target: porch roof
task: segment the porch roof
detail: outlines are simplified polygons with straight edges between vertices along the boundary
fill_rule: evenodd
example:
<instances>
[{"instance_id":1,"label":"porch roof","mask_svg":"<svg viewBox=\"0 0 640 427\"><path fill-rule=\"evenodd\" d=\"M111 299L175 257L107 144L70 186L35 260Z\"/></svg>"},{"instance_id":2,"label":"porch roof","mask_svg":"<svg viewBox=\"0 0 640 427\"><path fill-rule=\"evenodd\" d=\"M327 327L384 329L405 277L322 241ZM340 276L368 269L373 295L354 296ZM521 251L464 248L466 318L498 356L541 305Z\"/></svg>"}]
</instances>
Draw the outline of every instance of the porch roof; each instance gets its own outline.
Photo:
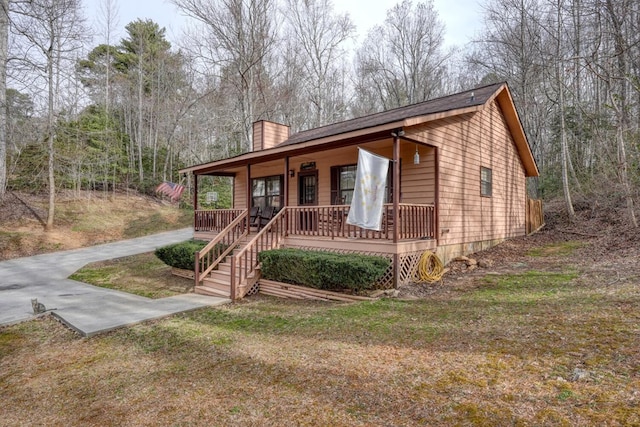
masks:
<instances>
[{"instance_id":1,"label":"porch roof","mask_svg":"<svg viewBox=\"0 0 640 427\"><path fill-rule=\"evenodd\" d=\"M393 130L409 127L444 118L478 111L496 98L504 114L523 164L526 176L538 176L538 170L506 83L497 83L416 104L385 111L296 133L277 146L269 149L245 153L237 156L193 166L180 170L180 173L191 173L202 175L221 173L235 167L280 159L289 156L299 155L390 138Z\"/></svg>"}]
</instances>

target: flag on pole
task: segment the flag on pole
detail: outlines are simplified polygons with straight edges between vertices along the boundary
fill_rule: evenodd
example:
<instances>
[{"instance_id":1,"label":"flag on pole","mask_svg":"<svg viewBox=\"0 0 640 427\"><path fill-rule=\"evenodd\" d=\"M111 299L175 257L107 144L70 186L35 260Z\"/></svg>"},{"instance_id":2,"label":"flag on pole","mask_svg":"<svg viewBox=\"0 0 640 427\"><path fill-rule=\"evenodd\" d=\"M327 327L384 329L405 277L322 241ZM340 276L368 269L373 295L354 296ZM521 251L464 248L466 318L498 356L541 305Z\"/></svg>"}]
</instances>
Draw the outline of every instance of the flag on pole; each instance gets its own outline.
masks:
<instances>
[{"instance_id":1,"label":"flag on pole","mask_svg":"<svg viewBox=\"0 0 640 427\"><path fill-rule=\"evenodd\" d=\"M387 176L390 160L384 157L374 154L362 149L359 149L355 186L348 216L346 223L364 228L379 231L381 228Z\"/></svg>"},{"instance_id":2,"label":"flag on pole","mask_svg":"<svg viewBox=\"0 0 640 427\"><path fill-rule=\"evenodd\" d=\"M156 193L166 194L172 201L177 201L181 196L185 188L183 185L165 181L159 185L156 189Z\"/></svg>"}]
</instances>

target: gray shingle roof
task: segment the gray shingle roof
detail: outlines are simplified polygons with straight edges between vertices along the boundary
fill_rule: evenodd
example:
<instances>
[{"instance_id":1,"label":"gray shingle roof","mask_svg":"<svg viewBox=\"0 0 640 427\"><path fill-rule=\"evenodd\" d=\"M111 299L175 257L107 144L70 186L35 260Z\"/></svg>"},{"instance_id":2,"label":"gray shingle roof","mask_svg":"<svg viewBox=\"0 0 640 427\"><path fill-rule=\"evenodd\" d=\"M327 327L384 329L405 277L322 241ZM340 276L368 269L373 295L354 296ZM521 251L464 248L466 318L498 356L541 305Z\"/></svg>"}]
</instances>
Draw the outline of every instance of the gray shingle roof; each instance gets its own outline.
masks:
<instances>
[{"instance_id":1,"label":"gray shingle roof","mask_svg":"<svg viewBox=\"0 0 640 427\"><path fill-rule=\"evenodd\" d=\"M377 126L402 120L409 118L444 112L469 107L482 105L505 83L497 83L427 101L344 121L296 133L278 146L293 145L313 140Z\"/></svg>"}]
</instances>

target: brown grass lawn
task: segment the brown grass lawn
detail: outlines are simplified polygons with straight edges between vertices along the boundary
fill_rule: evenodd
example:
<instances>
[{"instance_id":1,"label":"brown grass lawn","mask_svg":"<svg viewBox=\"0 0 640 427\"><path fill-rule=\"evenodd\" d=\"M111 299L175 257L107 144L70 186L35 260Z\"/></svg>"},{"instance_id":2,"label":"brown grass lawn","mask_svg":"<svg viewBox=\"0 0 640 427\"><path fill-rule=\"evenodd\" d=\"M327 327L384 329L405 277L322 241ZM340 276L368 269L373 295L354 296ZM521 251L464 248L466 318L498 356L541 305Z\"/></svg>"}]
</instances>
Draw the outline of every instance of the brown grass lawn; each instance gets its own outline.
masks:
<instances>
[{"instance_id":1,"label":"brown grass lawn","mask_svg":"<svg viewBox=\"0 0 640 427\"><path fill-rule=\"evenodd\" d=\"M603 260L589 258L591 245L564 245L568 250L554 250L554 244L540 239L541 251L522 252L495 265L492 270L449 276L423 299L407 301L389 299L349 304L289 301L259 296L223 308L205 309L87 339L82 339L49 317L0 329L0 425L117 426L121 425L356 426L471 425L502 426L640 425L640 296L637 263L624 257ZM524 249L538 244L535 238L520 244Z\"/></svg>"},{"instance_id":2,"label":"brown grass lawn","mask_svg":"<svg viewBox=\"0 0 640 427\"><path fill-rule=\"evenodd\" d=\"M454 264L442 283L434 286L418 285L400 294L422 298L410 300L389 299L349 304L289 301L258 296L230 306L200 310L86 339L79 337L49 316L0 329L0 426L166 426L433 426L579 426L583 425L640 426L640 242L637 231L623 232L587 222L573 234L552 229L524 239L513 239L475 257L492 263L492 268L470 271ZM42 200L23 194L22 198L0 205L0 259L142 235L190 224L190 214L141 196L117 195L109 198L61 199L55 233L44 233L38 218L44 214ZM169 283L167 270L147 254L91 266L81 272L114 287L156 298L190 290L186 282ZM579 241L575 238L598 232L603 237Z\"/></svg>"},{"instance_id":3,"label":"brown grass lawn","mask_svg":"<svg viewBox=\"0 0 640 427\"><path fill-rule=\"evenodd\" d=\"M94 285L127 292L150 298L162 298L194 291L194 280L172 275L171 268L165 264L151 252L88 264L70 276L71 279Z\"/></svg>"}]
</instances>

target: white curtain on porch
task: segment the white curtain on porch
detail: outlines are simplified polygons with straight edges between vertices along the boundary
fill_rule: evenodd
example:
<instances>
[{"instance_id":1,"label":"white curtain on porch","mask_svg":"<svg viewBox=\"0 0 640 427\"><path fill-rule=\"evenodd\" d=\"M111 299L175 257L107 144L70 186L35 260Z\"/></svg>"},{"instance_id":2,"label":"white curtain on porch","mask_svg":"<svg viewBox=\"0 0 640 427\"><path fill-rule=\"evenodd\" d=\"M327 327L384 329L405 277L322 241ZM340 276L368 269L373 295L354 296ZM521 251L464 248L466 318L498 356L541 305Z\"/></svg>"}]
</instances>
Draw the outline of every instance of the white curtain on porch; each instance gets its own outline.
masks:
<instances>
[{"instance_id":1,"label":"white curtain on porch","mask_svg":"<svg viewBox=\"0 0 640 427\"><path fill-rule=\"evenodd\" d=\"M381 228L386 182L390 159L380 156L359 148L358 161L357 165L355 187L346 223L358 226L362 228L379 231Z\"/></svg>"}]
</instances>

